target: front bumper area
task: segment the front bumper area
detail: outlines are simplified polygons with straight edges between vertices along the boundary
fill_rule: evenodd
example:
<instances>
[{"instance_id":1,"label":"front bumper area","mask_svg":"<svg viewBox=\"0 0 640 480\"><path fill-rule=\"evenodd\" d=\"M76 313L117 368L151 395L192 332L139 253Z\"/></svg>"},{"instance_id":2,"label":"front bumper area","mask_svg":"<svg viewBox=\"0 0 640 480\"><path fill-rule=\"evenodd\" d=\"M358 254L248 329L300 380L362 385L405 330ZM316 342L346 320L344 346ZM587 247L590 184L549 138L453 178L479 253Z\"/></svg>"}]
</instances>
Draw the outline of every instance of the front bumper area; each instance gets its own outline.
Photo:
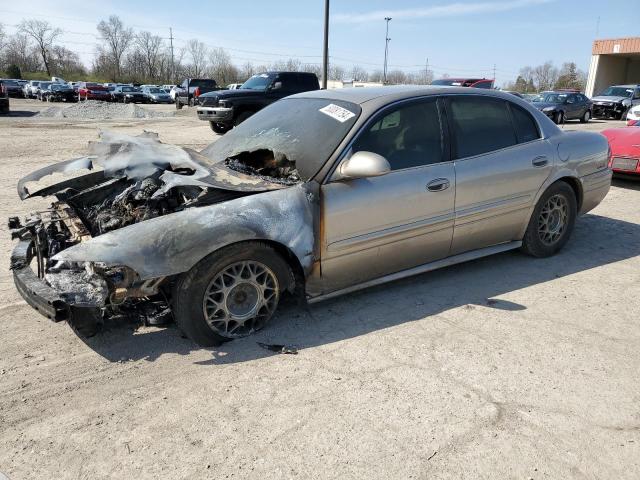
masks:
<instances>
[{"instance_id":1,"label":"front bumper area","mask_svg":"<svg viewBox=\"0 0 640 480\"><path fill-rule=\"evenodd\" d=\"M620 116L625 112L625 107L619 104L615 103L593 103L593 116L597 118L615 118Z\"/></svg>"},{"instance_id":2,"label":"front bumper area","mask_svg":"<svg viewBox=\"0 0 640 480\"><path fill-rule=\"evenodd\" d=\"M231 123L233 118L233 107L209 107L197 106L197 114L199 119L204 121L208 121L216 123Z\"/></svg>"},{"instance_id":3,"label":"front bumper area","mask_svg":"<svg viewBox=\"0 0 640 480\"><path fill-rule=\"evenodd\" d=\"M55 290L38 277L31 267L31 261L35 255L35 246L32 239L21 240L14 249L11 256L11 268L13 272L14 282L19 293L28 304L46 317L55 322L68 320L70 316L70 307Z\"/></svg>"}]
</instances>

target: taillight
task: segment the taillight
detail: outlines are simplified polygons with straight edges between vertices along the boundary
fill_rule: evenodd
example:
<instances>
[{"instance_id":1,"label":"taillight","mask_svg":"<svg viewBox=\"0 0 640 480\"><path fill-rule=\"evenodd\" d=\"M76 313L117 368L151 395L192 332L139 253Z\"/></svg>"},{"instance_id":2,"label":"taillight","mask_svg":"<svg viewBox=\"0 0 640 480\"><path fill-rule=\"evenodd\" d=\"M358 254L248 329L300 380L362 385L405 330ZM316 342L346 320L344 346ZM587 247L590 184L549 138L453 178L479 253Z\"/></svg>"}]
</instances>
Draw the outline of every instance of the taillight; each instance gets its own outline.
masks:
<instances>
[{"instance_id":1,"label":"taillight","mask_svg":"<svg viewBox=\"0 0 640 480\"><path fill-rule=\"evenodd\" d=\"M200 91L199 87L196 87L194 91L194 95L195 97L199 97L200 95Z\"/></svg>"}]
</instances>

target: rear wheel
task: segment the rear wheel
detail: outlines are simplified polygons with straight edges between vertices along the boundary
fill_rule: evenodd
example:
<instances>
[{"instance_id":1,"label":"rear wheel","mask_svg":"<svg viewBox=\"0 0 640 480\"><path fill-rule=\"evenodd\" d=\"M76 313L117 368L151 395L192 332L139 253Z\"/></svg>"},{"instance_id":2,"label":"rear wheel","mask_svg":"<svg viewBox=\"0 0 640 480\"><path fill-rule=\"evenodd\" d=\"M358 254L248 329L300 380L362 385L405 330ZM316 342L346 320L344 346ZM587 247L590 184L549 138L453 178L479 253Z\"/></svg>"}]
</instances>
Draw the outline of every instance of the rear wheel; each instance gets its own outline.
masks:
<instances>
[{"instance_id":1,"label":"rear wheel","mask_svg":"<svg viewBox=\"0 0 640 480\"><path fill-rule=\"evenodd\" d=\"M587 123L590 121L591 117L591 113L588 109L581 118L580 121L582 123Z\"/></svg>"},{"instance_id":2,"label":"rear wheel","mask_svg":"<svg viewBox=\"0 0 640 480\"><path fill-rule=\"evenodd\" d=\"M551 185L544 193L538 202L532 215L524 237L522 249L530 255L537 257L548 257L559 251L567 242L574 227L577 211L577 201L573 190L566 182L560 181Z\"/></svg>"},{"instance_id":3,"label":"rear wheel","mask_svg":"<svg viewBox=\"0 0 640 480\"><path fill-rule=\"evenodd\" d=\"M179 110L183 108L183 106L178 97L176 95L176 102L175 100L176 109Z\"/></svg>"},{"instance_id":4,"label":"rear wheel","mask_svg":"<svg viewBox=\"0 0 640 480\"><path fill-rule=\"evenodd\" d=\"M290 287L293 281L293 276L287 264L274 249L264 243L250 242L230 246L213 253L201 261L175 283L173 298L176 323L190 339L202 346L215 346L232 339L246 336L264 327L277 308L282 292Z\"/></svg>"}]
</instances>

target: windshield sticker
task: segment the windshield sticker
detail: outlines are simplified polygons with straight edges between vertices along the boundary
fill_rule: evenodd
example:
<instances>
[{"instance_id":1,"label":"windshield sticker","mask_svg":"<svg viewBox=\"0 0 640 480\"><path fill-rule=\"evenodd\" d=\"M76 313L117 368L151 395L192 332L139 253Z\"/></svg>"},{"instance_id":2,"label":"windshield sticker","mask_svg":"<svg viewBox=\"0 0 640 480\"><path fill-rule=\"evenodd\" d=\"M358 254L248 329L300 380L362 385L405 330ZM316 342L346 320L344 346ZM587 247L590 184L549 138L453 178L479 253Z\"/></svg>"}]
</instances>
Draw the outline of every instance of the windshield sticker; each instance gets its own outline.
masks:
<instances>
[{"instance_id":1,"label":"windshield sticker","mask_svg":"<svg viewBox=\"0 0 640 480\"><path fill-rule=\"evenodd\" d=\"M318 110L319 111L343 123L356 115L356 114L344 108L334 104L330 104Z\"/></svg>"}]
</instances>

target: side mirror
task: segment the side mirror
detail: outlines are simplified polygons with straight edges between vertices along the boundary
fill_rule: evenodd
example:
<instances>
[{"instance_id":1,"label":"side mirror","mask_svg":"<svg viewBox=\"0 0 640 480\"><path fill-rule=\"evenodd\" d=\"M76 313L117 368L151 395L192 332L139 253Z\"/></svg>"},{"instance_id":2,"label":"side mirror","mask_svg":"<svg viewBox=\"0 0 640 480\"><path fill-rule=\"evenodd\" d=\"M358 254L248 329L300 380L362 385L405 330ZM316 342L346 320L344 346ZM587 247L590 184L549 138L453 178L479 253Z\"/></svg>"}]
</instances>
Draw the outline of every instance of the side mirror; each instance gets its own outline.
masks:
<instances>
[{"instance_id":1,"label":"side mirror","mask_svg":"<svg viewBox=\"0 0 640 480\"><path fill-rule=\"evenodd\" d=\"M278 90L282 88L282 83L281 81L278 81L274 82L271 88L273 90Z\"/></svg>"},{"instance_id":2,"label":"side mirror","mask_svg":"<svg viewBox=\"0 0 640 480\"><path fill-rule=\"evenodd\" d=\"M366 178L384 175L390 172L391 168L389 162L382 156L372 152L364 151L360 151L355 153L348 159L341 164L339 168L339 173L343 178L348 179Z\"/></svg>"}]
</instances>

